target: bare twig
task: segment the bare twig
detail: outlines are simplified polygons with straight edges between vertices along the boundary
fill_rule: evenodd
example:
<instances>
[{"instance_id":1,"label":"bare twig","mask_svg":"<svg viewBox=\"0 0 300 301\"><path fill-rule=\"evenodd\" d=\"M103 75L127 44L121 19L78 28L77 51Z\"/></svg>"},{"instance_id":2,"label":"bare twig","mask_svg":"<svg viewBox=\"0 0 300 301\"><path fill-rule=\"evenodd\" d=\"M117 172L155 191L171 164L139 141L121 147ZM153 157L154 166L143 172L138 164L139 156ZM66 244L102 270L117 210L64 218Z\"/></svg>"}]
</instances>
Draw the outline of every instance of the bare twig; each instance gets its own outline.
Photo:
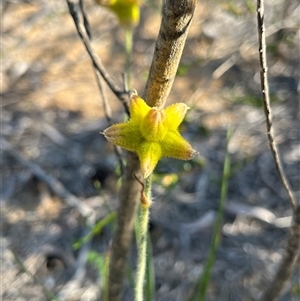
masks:
<instances>
[{"instance_id":1,"label":"bare twig","mask_svg":"<svg viewBox=\"0 0 300 301\"><path fill-rule=\"evenodd\" d=\"M86 48L91 58L93 63L93 67L95 71L95 75L97 83L103 102L105 116L109 124L112 124L110 110L108 101L103 90L103 87L101 79L101 74L105 80L105 78L99 69L99 68L93 58L93 57L97 58L96 52L94 53L92 48L90 42L92 38L90 27L85 9L83 0L79 0L79 6L82 14L83 22L83 26L77 13L76 17L71 14L76 26L78 33L86 47L87 47L86 42L88 43L93 55L89 53L88 49ZM117 146L114 146L114 150L119 162L121 173L122 175L124 171L124 166L122 158L122 154L120 150ZM127 104L125 100L122 95L121 101L123 102L125 110L129 116L129 110ZM68 1L69 7L74 4L74 15L76 10L75 8L76 6L72 1L72 4L69 4L70 1ZM84 40L80 33L86 36ZM101 63L100 59L98 58L99 62ZM71 8L69 12L71 13ZM85 31L84 33L83 28Z\"/></svg>"},{"instance_id":2,"label":"bare twig","mask_svg":"<svg viewBox=\"0 0 300 301\"><path fill-rule=\"evenodd\" d=\"M34 163L29 161L22 155L17 151L16 151L10 143L3 139L0 139L0 148L6 151L19 162L26 167L40 180L45 183L51 188L54 193L69 205L76 208L82 216L86 219L88 226L93 226L95 222L95 214L94 210L81 201L81 200L74 195L69 192L62 184L62 183L57 180L50 175L49 175L38 165Z\"/></svg>"},{"instance_id":3,"label":"bare twig","mask_svg":"<svg viewBox=\"0 0 300 301\"><path fill-rule=\"evenodd\" d=\"M110 107L106 96L104 92L104 87L103 87L101 74L95 65L94 63L93 66L95 73L96 80L100 93L103 103L104 113L107 121L110 125L112 124L111 113ZM79 5L82 15L83 19L83 23L85 31L89 40L89 42L92 40L92 36L88 19L85 9L84 2L84 0L79 0ZM122 175L124 171L124 166L122 158L122 154L121 149L114 145L114 150L119 162L121 173ZM127 108L126 106L125 109Z\"/></svg>"},{"instance_id":4,"label":"bare twig","mask_svg":"<svg viewBox=\"0 0 300 301\"><path fill-rule=\"evenodd\" d=\"M156 42L155 50L144 94L144 98L150 106L163 106L172 86L178 67L191 21L193 16L196 4L196 0L187 0L183 1L175 0L165 0L163 6L163 15L159 35Z\"/></svg>"},{"instance_id":5,"label":"bare twig","mask_svg":"<svg viewBox=\"0 0 300 301\"><path fill-rule=\"evenodd\" d=\"M261 77L261 87L263 99L264 110L266 118L267 130L268 139L271 151L274 158L276 167L280 177L280 179L288 195L291 206L293 208L295 207L296 203L290 187L284 172L277 148L277 146L274 140L273 126L272 121L272 117L270 104L269 91L267 72L266 44L265 36L264 13L264 5L263 0L257 0L257 19L258 25L259 47L259 54L261 69L260 75Z\"/></svg>"},{"instance_id":6,"label":"bare twig","mask_svg":"<svg viewBox=\"0 0 300 301\"><path fill-rule=\"evenodd\" d=\"M68 5L70 14L72 17L76 27L78 34L82 41L92 61L94 66L99 72L109 87L112 91L118 98L123 104L126 112L129 116L129 111L127 101L128 92L120 89L114 81L109 75L103 65L101 60L95 52L90 42L88 35L85 30L78 12L78 5L77 0L66 0Z\"/></svg>"},{"instance_id":7,"label":"bare twig","mask_svg":"<svg viewBox=\"0 0 300 301\"><path fill-rule=\"evenodd\" d=\"M107 99L102 82L101 76L98 70L96 68L95 70L95 75L97 83L100 93L100 95L102 99L103 106L105 117L108 123L111 124L112 124L111 111L108 100Z\"/></svg>"},{"instance_id":8,"label":"bare twig","mask_svg":"<svg viewBox=\"0 0 300 301\"><path fill-rule=\"evenodd\" d=\"M163 18L149 76L145 90L145 99L150 106L162 106L169 93L172 86L184 45L188 30L196 4L196 0L164 0ZM137 206L141 191L141 186L134 176L135 174L138 178L142 178L139 161L135 153L127 153L127 164L123 180L123 185L120 196L120 206L118 212L116 231L113 239L111 256L110 260L109 283L109 301L118 301L122 300L122 289L125 265L128 251L132 241L132 233Z\"/></svg>"},{"instance_id":9,"label":"bare twig","mask_svg":"<svg viewBox=\"0 0 300 301\"><path fill-rule=\"evenodd\" d=\"M293 223L290 229L289 237L287 243L286 249L284 251L283 257L280 264L275 276L267 290L264 293L260 301L273 301L278 300L287 282L293 274L297 265L297 261L299 256L300 240L300 205L297 205L294 210L292 219Z\"/></svg>"},{"instance_id":10,"label":"bare twig","mask_svg":"<svg viewBox=\"0 0 300 301\"><path fill-rule=\"evenodd\" d=\"M300 204L297 204L285 175L274 139L269 93L267 74L266 44L265 37L264 12L264 4L263 0L257 0L257 15L259 44L259 54L261 69L260 76L261 74L261 86L264 108L266 119L268 139L271 151L272 152L277 170L282 183L288 195L290 204L293 210L292 225L290 229L289 237L287 243L281 262L276 274L269 287L264 293L260 301L274 301L278 299L287 282L293 274L296 267L296 263L299 256L300 240Z\"/></svg>"},{"instance_id":11,"label":"bare twig","mask_svg":"<svg viewBox=\"0 0 300 301\"><path fill-rule=\"evenodd\" d=\"M85 8L84 4L84 0L79 0L79 6L82 14L84 27L88 36L90 40L92 40L92 36L89 23Z\"/></svg>"}]
</instances>

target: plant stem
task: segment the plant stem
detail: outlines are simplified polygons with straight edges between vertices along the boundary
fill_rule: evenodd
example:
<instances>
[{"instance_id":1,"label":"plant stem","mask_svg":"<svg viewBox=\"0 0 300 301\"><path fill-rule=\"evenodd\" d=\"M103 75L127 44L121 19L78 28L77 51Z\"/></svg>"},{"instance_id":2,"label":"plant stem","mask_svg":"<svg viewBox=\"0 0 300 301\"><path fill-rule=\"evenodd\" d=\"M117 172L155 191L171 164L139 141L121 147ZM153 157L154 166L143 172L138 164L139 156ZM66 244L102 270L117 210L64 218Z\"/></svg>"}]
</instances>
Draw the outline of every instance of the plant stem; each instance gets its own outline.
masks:
<instances>
[{"instance_id":1,"label":"plant stem","mask_svg":"<svg viewBox=\"0 0 300 301\"><path fill-rule=\"evenodd\" d=\"M156 41L155 49L153 58L143 97L149 106L163 107L172 87L176 74L188 32L193 16L197 1L195 0L170 0L168 1L163 1L162 16L162 20L159 35Z\"/></svg>"},{"instance_id":2,"label":"plant stem","mask_svg":"<svg viewBox=\"0 0 300 301\"><path fill-rule=\"evenodd\" d=\"M147 254L146 271L145 282L146 280L145 287L145 301L152 301L154 300L155 290L155 275L153 259L152 244L150 235L148 230L147 241Z\"/></svg>"},{"instance_id":3,"label":"plant stem","mask_svg":"<svg viewBox=\"0 0 300 301\"><path fill-rule=\"evenodd\" d=\"M267 132L269 145L274 159L276 168L283 186L287 193L290 204L293 210L296 206L296 201L289 183L285 174L279 154L277 145L275 141L273 125L271 107L270 103L269 86L268 82L267 65L266 42L265 29L264 0L257 0L257 22L258 26L259 46L259 55L260 63L261 71L260 69L261 87L262 95L263 99L263 103L266 120Z\"/></svg>"},{"instance_id":4,"label":"plant stem","mask_svg":"<svg viewBox=\"0 0 300 301\"><path fill-rule=\"evenodd\" d=\"M131 62L132 52L133 36L133 32L132 28L126 28L125 31L125 51L126 55L125 66L125 90L128 92L131 86L130 83L131 74Z\"/></svg>"},{"instance_id":5,"label":"plant stem","mask_svg":"<svg viewBox=\"0 0 300 301\"><path fill-rule=\"evenodd\" d=\"M169 71L171 67L175 70L171 75L176 73L178 58L180 58L189 27L196 4L196 0L173 0L171 1L164 1L164 21L162 22L156 49L154 56L152 65L155 65L150 70L144 94L147 104L151 106L158 106L163 107L163 104L169 93L174 80L169 81ZM132 232L136 210L140 193L140 184L133 176L141 177L141 171L138 157L133 153L127 153L127 163L123 178L123 184L120 196L120 207L118 213L116 232L113 240L111 257L110 261L109 286L109 301L122 301L122 287L126 260L129 248L131 246ZM160 81L161 77L159 74L166 74L163 81ZM174 58L176 56L176 64L169 64ZM153 89L159 92L159 97L157 95ZM159 50L163 47L163 53ZM155 68L158 62L159 68ZM165 88L165 82L169 83ZM168 43L171 39L172 43ZM162 88L158 88L161 84Z\"/></svg>"},{"instance_id":6,"label":"plant stem","mask_svg":"<svg viewBox=\"0 0 300 301\"><path fill-rule=\"evenodd\" d=\"M151 204L151 191L152 177L151 175L146 179L145 192L145 198L142 197L140 211L140 232L138 244L138 257L137 274L136 278L135 297L135 301L144 301L144 284L146 267L147 255L146 253L147 247L148 221L149 221L149 211Z\"/></svg>"}]
</instances>

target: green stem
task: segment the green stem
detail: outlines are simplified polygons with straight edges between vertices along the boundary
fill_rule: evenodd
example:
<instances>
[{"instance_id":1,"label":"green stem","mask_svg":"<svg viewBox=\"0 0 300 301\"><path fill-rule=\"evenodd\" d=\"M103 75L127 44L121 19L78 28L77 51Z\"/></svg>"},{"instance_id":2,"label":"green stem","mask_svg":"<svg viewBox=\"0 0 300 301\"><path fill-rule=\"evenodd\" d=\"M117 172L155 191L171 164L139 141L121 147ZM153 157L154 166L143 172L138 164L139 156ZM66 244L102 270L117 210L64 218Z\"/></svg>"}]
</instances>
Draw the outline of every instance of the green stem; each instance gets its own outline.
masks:
<instances>
[{"instance_id":1,"label":"green stem","mask_svg":"<svg viewBox=\"0 0 300 301\"><path fill-rule=\"evenodd\" d=\"M125 51L126 55L125 66L125 89L128 91L130 88L130 73L132 50L133 35L133 31L132 28L126 28L125 31Z\"/></svg>"},{"instance_id":2,"label":"green stem","mask_svg":"<svg viewBox=\"0 0 300 301\"><path fill-rule=\"evenodd\" d=\"M145 192L146 200L142 199L140 211L140 233L138 241L138 253L137 274L136 278L135 297L135 301L144 301L144 284L146 267L147 255L146 253L147 247L148 221L149 221L149 211L151 204L151 192L152 176L151 175L146 179Z\"/></svg>"}]
</instances>

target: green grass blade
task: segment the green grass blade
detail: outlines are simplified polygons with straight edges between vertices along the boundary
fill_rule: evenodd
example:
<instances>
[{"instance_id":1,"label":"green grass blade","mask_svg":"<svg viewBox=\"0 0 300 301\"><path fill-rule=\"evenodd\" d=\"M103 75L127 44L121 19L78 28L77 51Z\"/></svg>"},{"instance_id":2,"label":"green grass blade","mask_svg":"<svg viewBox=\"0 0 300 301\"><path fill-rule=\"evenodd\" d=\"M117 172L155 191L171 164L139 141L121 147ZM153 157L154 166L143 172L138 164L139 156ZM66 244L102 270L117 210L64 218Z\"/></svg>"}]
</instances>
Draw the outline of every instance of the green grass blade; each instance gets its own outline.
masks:
<instances>
[{"instance_id":1,"label":"green grass blade","mask_svg":"<svg viewBox=\"0 0 300 301\"><path fill-rule=\"evenodd\" d=\"M228 182L230 175L230 165L231 167L230 157L228 151L228 145L232 135L232 131L231 127L228 127L227 134L227 141L226 152L224 160L221 190L220 200L217 217L214 229L212 241L211 242L209 255L204 268L204 271L200 278L198 283L195 288L192 296L188 301L204 301L205 299L208 286L211 276L211 271L214 263L217 250L220 241L222 229L224 209L227 197L228 187Z\"/></svg>"},{"instance_id":2,"label":"green grass blade","mask_svg":"<svg viewBox=\"0 0 300 301\"><path fill-rule=\"evenodd\" d=\"M113 211L109 213L109 214L99 221L97 223L88 234L81 238L73 244L73 248L76 250L78 249L84 244L93 238L93 236L97 235L97 234L101 233L102 229L107 225L114 221L116 217L117 213L116 211Z\"/></svg>"}]
</instances>

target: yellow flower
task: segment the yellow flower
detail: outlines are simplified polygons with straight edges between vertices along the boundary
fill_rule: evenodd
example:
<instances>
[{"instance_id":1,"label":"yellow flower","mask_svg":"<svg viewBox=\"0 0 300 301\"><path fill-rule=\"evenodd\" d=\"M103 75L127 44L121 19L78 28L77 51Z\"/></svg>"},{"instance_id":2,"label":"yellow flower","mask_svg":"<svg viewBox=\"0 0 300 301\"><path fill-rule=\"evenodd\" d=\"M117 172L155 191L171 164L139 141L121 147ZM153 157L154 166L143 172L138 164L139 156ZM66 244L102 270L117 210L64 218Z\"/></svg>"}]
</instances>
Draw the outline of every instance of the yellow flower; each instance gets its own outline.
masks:
<instances>
[{"instance_id":1,"label":"yellow flower","mask_svg":"<svg viewBox=\"0 0 300 301\"><path fill-rule=\"evenodd\" d=\"M147 178L153 171L159 160L163 157L171 157L183 160L189 160L197 153L191 146L179 133L178 128L189 108L185 103L176 103L170 106L165 109L161 109L157 107L149 107L141 97L132 94L130 106L130 120L126 122L113 125L106 129L103 133L107 140L129 151L136 152L138 155L144 177Z\"/></svg>"},{"instance_id":2,"label":"yellow flower","mask_svg":"<svg viewBox=\"0 0 300 301\"><path fill-rule=\"evenodd\" d=\"M95 0L96 3L100 5L105 7L113 12L117 17L118 18L121 25L127 27L134 27L138 25L140 17L140 7L139 9L140 0Z\"/></svg>"}]
</instances>

